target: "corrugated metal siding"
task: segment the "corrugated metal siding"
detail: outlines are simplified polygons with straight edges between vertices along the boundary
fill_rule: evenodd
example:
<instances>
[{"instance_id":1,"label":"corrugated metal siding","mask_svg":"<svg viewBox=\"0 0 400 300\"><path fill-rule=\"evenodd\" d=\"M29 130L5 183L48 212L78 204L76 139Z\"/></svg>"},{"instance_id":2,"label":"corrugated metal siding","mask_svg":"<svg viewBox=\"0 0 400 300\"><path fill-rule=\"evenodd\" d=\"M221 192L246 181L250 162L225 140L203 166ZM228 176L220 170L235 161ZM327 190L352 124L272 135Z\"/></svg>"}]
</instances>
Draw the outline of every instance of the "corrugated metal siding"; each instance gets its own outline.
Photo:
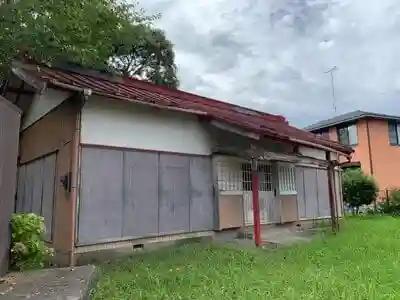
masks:
<instances>
[{"instance_id":1,"label":"corrugated metal siding","mask_svg":"<svg viewBox=\"0 0 400 300\"><path fill-rule=\"evenodd\" d=\"M306 209L304 181L304 175L303 168L299 167L296 167L296 177L295 175L296 181L297 198L298 208L298 214L300 219L305 218L306 218Z\"/></svg>"},{"instance_id":2,"label":"corrugated metal siding","mask_svg":"<svg viewBox=\"0 0 400 300\"><path fill-rule=\"evenodd\" d=\"M176 233L181 232L189 232L189 226L190 222L189 215L190 209L189 205L190 199L189 189L190 189L189 157L176 155L160 154L160 183L159 206L159 230L160 234Z\"/></svg>"},{"instance_id":3,"label":"corrugated metal siding","mask_svg":"<svg viewBox=\"0 0 400 300\"><path fill-rule=\"evenodd\" d=\"M304 175L305 198L306 210L306 217L309 218L315 218L319 217L318 199L317 178L317 170L315 169L309 168L305 168L303 169Z\"/></svg>"},{"instance_id":4,"label":"corrugated metal siding","mask_svg":"<svg viewBox=\"0 0 400 300\"><path fill-rule=\"evenodd\" d=\"M212 229L214 222L214 210L213 193L212 170L212 164L210 158L200 157L191 157L190 160L190 231L199 231Z\"/></svg>"},{"instance_id":5,"label":"corrugated metal siding","mask_svg":"<svg viewBox=\"0 0 400 300\"><path fill-rule=\"evenodd\" d=\"M23 199L25 198L25 185L24 181L26 176L26 167L25 165L18 167L18 179L17 192L17 196L16 211L18 212L22 212L24 208L24 203Z\"/></svg>"},{"instance_id":6,"label":"corrugated metal siding","mask_svg":"<svg viewBox=\"0 0 400 300\"><path fill-rule=\"evenodd\" d=\"M328 174L326 169L322 169L307 167L296 167L296 177L297 199L298 210L300 219L311 219L321 217L329 217L330 215L329 197L328 180Z\"/></svg>"},{"instance_id":7,"label":"corrugated metal siding","mask_svg":"<svg viewBox=\"0 0 400 300\"><path fill-rule=\"evenodd\" d=\"M0 277L4 275L8 269L9 263L10 239L10 228L9 223L13 212L15 208L15 198L16 184L17 168L18 146L20 122L20 112L6 100L4 98L0 98Z\"/></svg>"},{"instance_id":8,"label":"corrugated metal siding","mask_svg":"<svg viewBox=\"0 0 400 300\"><path fill-rule=\"evenodd\" d=\"M46 157L43 164L43 178L42 199L41 212L44 219L45 225L47 229L47 236L51 239L53 231L53 220L55 188L55 180L57 156L58 155L54 154Z\"/></svg>"},{"instance_id":9,"label":"corrugated metal siding","mask_svg":"<svg viewBox=\"0 0 400 300\"><path fill-rule=\"evenodd\" d=\"M159 221L158 216L158 201L159 175L158 168L159 158L157 153L124 152L124 194L123 229L123 236L139 237L144 236L152 236L158 234ZM146 201L141 201L141 199L146 199Z\"/></svg>"},{"instance_id":10,"label":"corrugated metal siding","mask_svg":"<svg viewBox=\"0 0 400 300\"><path fill-rule=\"evenodd\" d=\"M109 239L122 236L123 215L123 151L99 149L89 149L85 148L82 150L81 181L81 186L79 206L79 224L78 233L79 241L83 243Z\"/></svg>"},{"instance_id":11,"label":"corrugated metal siding","mask_svg":"<svg viewBox=\"0 0 400 300\"><path fill-rule=\"evenodd\" d=\"M46 228L46 240L52 240L53 222L54 200L55 178L54 179L57 159L57 154L55 153L35 160L29 163L20 166L18 170L18 184L16 210L18 212L31 212L43 216Z\"/></svg>"},{"instance_id":12,"label":"corrugated metal siding","mask_svg":"<svg viewBox=\"0 0 400 300\"><path fill-rule=\"evenodd\" d=\"M44 177L43 179L43 170L44 160L40 160L38 161L37 161L32 164L33 172L34 176L33 177L33 181L32 202L32 207L31 211L37 215L41 215L42 194Z\"/></svg>"},{"instance_id":13,"label":"corrugated metal siding","mask_svg":"<svg viewBox=\"0 0 400 300\"><path fill-rule=\"evenodd\" d=\"M214 205L212 187L211 159L206 157L135 151L103 149L88 147L82 147L81 188L79 204L78 231L78 244L87 244L117 240L123 238L135 238L195 231L212 230L214 226Z\"/></svg>"},{"instance_id":14,"label":"corrugated metal siding","mask_svg":"<svg viewBox=\"0 0 400 300\"><path fill-rule=\"evenodd\" d=\"M319 216L321 217L325 217L330 216L329 192L328 182L328 171L324 169L318 169L317 172L317 182L318 192Z\"/></svg>"}]
</instances>

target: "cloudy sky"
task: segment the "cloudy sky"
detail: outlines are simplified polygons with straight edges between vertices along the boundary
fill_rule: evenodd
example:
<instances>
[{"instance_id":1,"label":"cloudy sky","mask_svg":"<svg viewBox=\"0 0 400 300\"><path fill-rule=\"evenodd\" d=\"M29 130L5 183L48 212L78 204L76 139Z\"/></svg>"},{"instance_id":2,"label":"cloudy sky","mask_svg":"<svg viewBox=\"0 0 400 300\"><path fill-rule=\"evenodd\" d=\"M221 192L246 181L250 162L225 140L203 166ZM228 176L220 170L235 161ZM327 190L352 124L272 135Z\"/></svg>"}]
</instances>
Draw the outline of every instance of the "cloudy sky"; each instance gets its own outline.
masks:
<instances>
[{"instance_id":1,"label":"cloudy sky","mask_svg":"<svg viewBox=\"0 0 400 300\"><path fill-rule=\"evenodd\" d=\"M141 0L140 5L150 13L161 13L162 17L156 24L165 30L168 38L174 43L181 86L183 90L277 114L284 114L293 125L302 126L342 113L358 109L400 115L400 0L196 0ZM337 113L333 109L333 101L329 74L323 73L334 66L338 67L334 73Z\"/></svg>"}]
</instances>

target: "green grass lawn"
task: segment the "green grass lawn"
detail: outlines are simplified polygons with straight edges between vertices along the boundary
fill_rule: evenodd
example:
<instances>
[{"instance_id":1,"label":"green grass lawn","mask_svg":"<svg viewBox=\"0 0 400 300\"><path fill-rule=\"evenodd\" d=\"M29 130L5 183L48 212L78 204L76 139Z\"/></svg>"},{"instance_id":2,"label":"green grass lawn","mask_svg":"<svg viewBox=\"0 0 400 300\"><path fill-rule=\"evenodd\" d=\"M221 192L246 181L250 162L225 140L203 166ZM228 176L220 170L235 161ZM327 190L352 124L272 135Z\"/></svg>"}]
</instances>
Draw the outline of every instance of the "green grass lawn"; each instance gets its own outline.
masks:
<instances>
[{"instance_id":1,"label":"green grass lawn","mask_svg":"<svg viewBox=\"0 0 400 300\"><path fill-rule=\"evenodd\" d=\"M102 275L95 293L94 299L244 299L400 299L400 218L384 217L365 217L364 219L354 218L347 220L339 234L316 238L312 243L272 251L253 249L246 250L229 247L194 244L136 255L121 262L106 266L102 269Z\"/></svg>"}]
</instances>

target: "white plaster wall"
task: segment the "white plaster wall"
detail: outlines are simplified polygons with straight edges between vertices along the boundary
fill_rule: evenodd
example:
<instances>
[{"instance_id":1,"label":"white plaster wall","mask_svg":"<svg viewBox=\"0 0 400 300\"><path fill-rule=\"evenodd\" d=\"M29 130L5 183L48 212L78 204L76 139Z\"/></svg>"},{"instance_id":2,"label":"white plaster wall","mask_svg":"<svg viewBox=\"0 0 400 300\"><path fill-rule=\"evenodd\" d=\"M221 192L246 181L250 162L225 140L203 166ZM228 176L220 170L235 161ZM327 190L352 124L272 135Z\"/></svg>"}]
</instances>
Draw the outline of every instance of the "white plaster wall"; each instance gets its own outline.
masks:
<instances>
[{"instance_id":1,"label":"white plaster wall","mask_svg":"<svg viewBox=\"0 0 400 300\"><path fill-rule=\"evenodd\" d=\"M326 159L326 155L324 150L321 150L302 146L299 147L299 152L303 155L305 156L314 158L324 160Z\"/></svg>"},{"instance_id":2,"label":"white plaster wall","mask_svg":"<svg viewBox=\"0 0 400 300\"><path fill-rule=\"evenodd\" d=\"M333 152L331 154L331 160L338 160L338 156L339 157L337 153Z\"/></svg>"},{"instance_id":3,"label":"white plaster wall","mask_svg":"<svg viewBox=\"0 0 400 300\"><path fill-rule=\"evenodd\" d=\"M87 144L102 145L150 150L193 154L206 155L211 154L211 139L206 131L200 124L196 116L178 112L174 112L143 106L145 105L132 104L117 100L111 100L103 97L93 96L87 101L82 110L81 142Z\"/></svg>"},{"instance_id":4,"label":"white plaster wall","mask_svg":"<svg viewBox=\"0 0 400 300\"><path fill-rule=\"evenodd\" d=\"M31 106L26 114L23 118L22 130L27 128L60 104L70 96L70 92L60 91L62 90L47 89L43 95L37 93L33 98Z\"/></svg>"}]
</instances>

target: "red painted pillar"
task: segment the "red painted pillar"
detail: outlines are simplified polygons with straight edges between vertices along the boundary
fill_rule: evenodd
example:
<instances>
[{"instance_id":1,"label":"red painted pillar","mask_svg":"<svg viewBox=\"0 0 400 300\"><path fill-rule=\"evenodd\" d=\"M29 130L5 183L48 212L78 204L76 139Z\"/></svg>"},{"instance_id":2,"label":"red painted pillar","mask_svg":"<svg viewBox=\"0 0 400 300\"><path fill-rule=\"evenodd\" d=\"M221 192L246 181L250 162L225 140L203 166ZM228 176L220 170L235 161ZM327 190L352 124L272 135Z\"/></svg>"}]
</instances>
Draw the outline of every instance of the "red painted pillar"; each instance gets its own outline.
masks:
<instances>
[{"instance_id":1,"label":"red painted pillar","mask_svg":"<svg viewBox=\"0 0 400 300\"><path fill-rule=\"evenodd\" d=\"M254 231L254 237L256 246L259 247L261 244L261 232L260 215L259 194L259 175L257 169L257 161L253 159L252 164L252 191L253 209Z\"/></svg>"}]
</instances>

